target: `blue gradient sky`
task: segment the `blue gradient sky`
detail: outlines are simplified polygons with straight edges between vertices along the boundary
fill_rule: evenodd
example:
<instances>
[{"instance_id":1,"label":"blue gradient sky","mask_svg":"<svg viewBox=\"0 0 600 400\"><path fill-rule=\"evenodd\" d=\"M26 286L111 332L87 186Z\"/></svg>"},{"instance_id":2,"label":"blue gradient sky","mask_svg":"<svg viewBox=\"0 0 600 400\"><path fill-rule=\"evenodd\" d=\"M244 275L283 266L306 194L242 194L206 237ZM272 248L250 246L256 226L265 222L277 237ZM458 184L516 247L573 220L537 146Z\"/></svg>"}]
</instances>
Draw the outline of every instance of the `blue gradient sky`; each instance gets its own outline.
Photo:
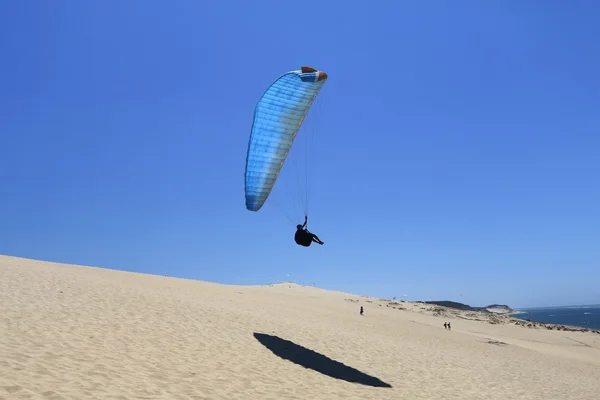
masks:
<instances>
[{"instance_id":1,"label":"blue gradient sky","mask_svg":"<svg viewBox=\"0 0 600 400\"><path fill-rule=\"evenodd\" d=\"M447 299L478 305L498 302L518 306L600 303L600 52L600 3L593 1L419 1L337 2L300 3L277 1L162 2L152 1L21 1L0 4L0 253L10 255L239 284L257 284L287 280L368 295L417 299ZM327 71L330 78L307 121L307 138L316 137L308 224L327 244L304 249L293 243L295 219L288 220L279 206L301 218L294 167L302 171L303 142L293 148L270 202L257 214L244 208L243 170L254 106L267 86L280 75L305 64Z\"/></svg>"}]
</instances>

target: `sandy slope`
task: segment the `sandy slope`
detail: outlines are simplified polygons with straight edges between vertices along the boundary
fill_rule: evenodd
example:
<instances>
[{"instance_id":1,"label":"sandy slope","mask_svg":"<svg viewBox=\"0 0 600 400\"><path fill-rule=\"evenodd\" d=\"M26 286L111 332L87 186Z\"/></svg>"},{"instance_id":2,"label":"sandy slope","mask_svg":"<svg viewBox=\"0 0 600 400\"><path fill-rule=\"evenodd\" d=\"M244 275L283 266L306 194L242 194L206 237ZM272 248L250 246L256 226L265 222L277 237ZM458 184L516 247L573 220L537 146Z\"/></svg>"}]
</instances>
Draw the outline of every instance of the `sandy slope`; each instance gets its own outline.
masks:
<instances>
[{"instance_id":1,"label":"sandy slope","mask_svg":"<svg viewBox=\"0 0 600 400\"><path fill-rule=\"evenodd\" d=\"M403 309L393 308L385 301L289 284L259 287L240 287L52 263L0 256L0 399L426 399L598 399L600 391L600 335L591 333L548 331L452 318L452 332L442 328L448 317L434 317L423 304L401 303ZM359 306L365 306L365 316L358 316Z\"/></svg>"}]
</instances>

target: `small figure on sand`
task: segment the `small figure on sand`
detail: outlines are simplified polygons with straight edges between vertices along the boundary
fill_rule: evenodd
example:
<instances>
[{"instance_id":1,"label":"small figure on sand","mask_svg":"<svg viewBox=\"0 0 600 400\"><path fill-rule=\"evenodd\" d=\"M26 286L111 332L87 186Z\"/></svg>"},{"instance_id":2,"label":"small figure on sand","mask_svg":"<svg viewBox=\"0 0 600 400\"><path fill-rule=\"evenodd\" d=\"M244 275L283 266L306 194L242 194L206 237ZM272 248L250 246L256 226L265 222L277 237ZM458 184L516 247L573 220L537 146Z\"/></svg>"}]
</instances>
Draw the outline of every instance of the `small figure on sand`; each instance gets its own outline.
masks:
<instances>
[{"instance_id":1,"label":"small figure on sand","mask_svg":"<svg viewBox=\"0 0 600 400\"><path fill-rule=\"evenodd\" d=\"M362 316L364 311L363 308L363 306L361 306L360 309L360 315Z\"/></svg>"},{"instance_id":2,"label":"small figure on sand","mask_svg":"<svg viewBox=\"0 0 600 400\"><path fill-rule=\"evenodd\" d=\"M447 329L450 330L451 330L451 326L449 321L447 324Z\"/></svg>"},{"instance_id":3,"label":"small figure on sand","mask_svg":"<svg viewBox=\"0 0 600 400\"><path fill-rule=\"evenodd\" d=\"M444 324L444 328L447 329L448 329L448 325L446 321Z\"/></svg>"}]
</instances>

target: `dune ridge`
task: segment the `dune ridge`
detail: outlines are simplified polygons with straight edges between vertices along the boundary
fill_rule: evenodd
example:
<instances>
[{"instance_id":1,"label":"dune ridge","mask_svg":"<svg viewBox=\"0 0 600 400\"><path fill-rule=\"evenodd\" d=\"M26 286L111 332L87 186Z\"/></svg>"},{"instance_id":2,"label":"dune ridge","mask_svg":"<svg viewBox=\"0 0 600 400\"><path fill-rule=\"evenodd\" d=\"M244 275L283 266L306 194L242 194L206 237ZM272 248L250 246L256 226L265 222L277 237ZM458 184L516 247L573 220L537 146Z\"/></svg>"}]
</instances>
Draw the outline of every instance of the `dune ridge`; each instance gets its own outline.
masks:
<instances>
[{"instance_id":1,"label":"dune ridge","mask_svg":"<svg viewBox=\"0 0 600 400\"><path fill-rule=\"evenodd\" d=\"M436 399L597 399L600 392L600 335L591 332L530 329L510 322L511 316L489 315L501 322L494 323L464 311L452 311L421 303L398 302L286 283L260 286L236 286L11 257L0 257L0 399ZM448 320L453 325L450 332L442 326ZM358 315L360 306L364 306L365 316Z\"/></svg>"}]
</instances>

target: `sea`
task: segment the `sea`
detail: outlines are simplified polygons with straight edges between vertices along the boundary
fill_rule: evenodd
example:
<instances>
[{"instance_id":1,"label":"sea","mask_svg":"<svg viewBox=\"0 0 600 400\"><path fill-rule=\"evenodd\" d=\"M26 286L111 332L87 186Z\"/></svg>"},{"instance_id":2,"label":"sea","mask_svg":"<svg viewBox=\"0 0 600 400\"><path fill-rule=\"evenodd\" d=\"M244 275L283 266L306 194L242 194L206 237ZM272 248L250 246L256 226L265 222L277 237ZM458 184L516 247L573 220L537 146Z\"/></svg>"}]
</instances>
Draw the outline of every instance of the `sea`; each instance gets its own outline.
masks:
<instances>
[{"instance_id":1,"label":"sea","mask_svg":"<svg viewBox=\"0 0 600 400\"><path fill-rule=\"evenodd\" d=\"M600 330L600 305L590 305L588 306L574 306L552 307L538 308L518 309L520 313L512 316L520 319L533 321L552 324L572 326Z\"/></svg>"}]
</instances>

